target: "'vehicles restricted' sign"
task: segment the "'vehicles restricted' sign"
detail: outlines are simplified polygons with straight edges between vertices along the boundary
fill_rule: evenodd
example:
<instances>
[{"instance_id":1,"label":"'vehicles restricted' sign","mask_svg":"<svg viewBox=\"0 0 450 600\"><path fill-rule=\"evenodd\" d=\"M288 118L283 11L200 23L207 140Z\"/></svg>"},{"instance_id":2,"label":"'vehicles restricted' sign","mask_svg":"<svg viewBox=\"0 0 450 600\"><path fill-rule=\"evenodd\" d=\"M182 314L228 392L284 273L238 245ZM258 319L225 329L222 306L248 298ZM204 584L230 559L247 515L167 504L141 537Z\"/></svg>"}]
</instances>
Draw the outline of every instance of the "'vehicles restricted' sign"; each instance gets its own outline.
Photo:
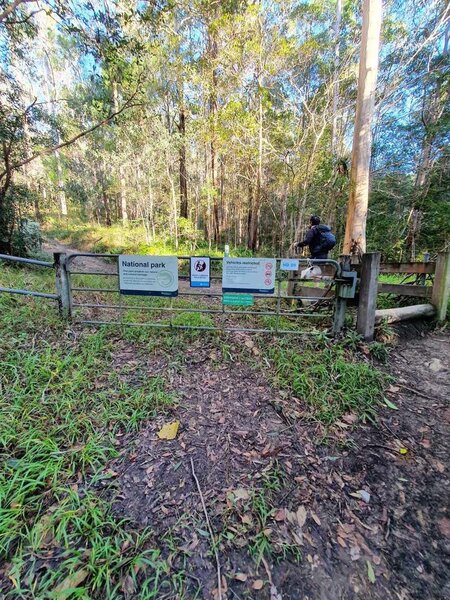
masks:
<instances>
[{"instance_id":1,"label":"'vehicles restricted' sign","mask_svg":"<svg viewBox=\"0 0 450 600\"><path fill-rule=\"evenodd\" d=\"M119 288L121 294L128 295L167 296L172 297L178 295L178 259L174 256L119 255Z\"/></svg>"},{"instance_id":2,"label":"'vehicles restricted' sign","mask_svg":"<svg viewBox=\"0 0 450 600\"><path fill-rule=\"evenodd\" d=\"M274 294L276 267L276 259L264 258L238 258L224 257L223 262L222 288L224 293L229 292L244 292L260 294Z\"/></svg>"}]
</instances>

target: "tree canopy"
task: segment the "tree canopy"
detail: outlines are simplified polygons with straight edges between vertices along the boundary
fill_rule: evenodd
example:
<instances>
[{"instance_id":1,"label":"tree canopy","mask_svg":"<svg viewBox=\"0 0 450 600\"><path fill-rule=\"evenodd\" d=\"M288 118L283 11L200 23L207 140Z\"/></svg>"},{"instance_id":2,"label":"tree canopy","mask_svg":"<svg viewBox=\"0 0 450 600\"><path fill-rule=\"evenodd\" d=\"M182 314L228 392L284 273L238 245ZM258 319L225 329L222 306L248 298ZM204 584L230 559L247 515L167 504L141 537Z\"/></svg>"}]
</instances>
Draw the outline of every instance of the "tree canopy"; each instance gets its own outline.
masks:
<instances>
[{"instance_id":1,"label":"tree canopy","mask_svg":"<svg viewBox=\"0 0 450 600\"><path fill-rule=\"evenodd\" d=\"M143 224L148 238L161 234L176 241L183 227L197 231L211 244L229 244L285 254L307 226L309 215L318 214L336 230L341 249L350 189L350 159L354 124L361 29L361 5L354 0L190 0L146 2L127 0L80 2L73 0L0 0L0 139L0 250L11 249L15 224L24 216L44 217L57 211L64 218L77 217L109 225L119 220L127 227ZM416 257L422 252L447 249L450 237L449 158L449 8L444 0L387 0L384 4L378 82L375 97L368 225L368 249L381 250L387 258Z\"/></svg>"}]
</instances>

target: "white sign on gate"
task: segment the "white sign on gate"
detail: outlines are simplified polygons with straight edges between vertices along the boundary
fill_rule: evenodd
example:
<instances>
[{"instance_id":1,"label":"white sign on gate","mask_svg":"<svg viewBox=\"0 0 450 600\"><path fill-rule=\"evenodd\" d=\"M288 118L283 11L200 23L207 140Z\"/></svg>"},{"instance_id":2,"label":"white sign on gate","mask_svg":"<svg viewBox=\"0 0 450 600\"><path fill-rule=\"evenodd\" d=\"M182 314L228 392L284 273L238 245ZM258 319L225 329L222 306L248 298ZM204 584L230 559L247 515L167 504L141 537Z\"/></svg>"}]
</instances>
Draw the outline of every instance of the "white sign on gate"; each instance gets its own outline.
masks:
<instances>
[{"instance_id":1,"label":"white sign on gate","mask_svg":"<svg viewBox=\"0 0 450 600\"><path fill-rule=\"evenodd\" d=\"M295 271L299 269L299 259L294 259L291 258L287 259L282 259L280 263L280 269L283 270L290 270Z\"/></svg>"},{"instance_id":2,"label":"white sign on gate","mask_svg":"<svg viewBox=\"0 0 450 600\"><path fill-rule=\"evenodd\" d=\"M210 257L190 257L190 287L210 287Z\"/></svg>"},{"instance_id":3,"label":"white sign on gate","mask_svg":"<svg viewBox=\"0 0 450 600\"><path fill-rule=\"evenodd\" d=\"M222 289L224 293L233 292L242 292L264 294L270 294L274 293L276 268L276 259L264 258L238 258L224 257L223 262Z\"/></svg>"},{"instance_id":4,"label":"white sign on gate","mask_svg":"<svg viewBox=\"0 0 450 600\"><path fill-rule=\"evenodd\" d=\"M128 295L167 296L172 297L178 295L178 261L177 256L119 255L119 286L121 294Z\"/></svg>"}]
</instances>

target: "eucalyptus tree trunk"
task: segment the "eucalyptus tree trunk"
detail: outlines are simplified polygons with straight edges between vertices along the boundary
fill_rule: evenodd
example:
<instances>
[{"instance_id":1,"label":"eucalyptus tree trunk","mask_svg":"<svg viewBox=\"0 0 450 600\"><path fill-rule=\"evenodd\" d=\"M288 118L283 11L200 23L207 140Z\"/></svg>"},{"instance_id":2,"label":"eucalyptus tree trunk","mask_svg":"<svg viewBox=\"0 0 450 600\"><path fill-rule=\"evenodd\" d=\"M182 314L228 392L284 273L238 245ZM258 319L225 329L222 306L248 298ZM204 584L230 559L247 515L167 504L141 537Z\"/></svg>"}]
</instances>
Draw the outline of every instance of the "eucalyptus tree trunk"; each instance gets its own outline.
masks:
<instances>
[{"instance_id":1,"label":"eucalyptus tree trunk","mask_svg":"<svg viewBox=\"0 0 450 600\"><path fill-rule=\"evenodd\" d=\"M337 151L337 140L338 118L339 94L339 72L340 50L340 29L342 13L342 4L343 0L337 0L336 11L336 16L334 32L335 37L334 58L333 92L332 111L332 135L331 150L333 161L336 159Z\"/></svg>"},{"instance_id":2,"label":"eucalyptus tree trunk","mask_svg":"<svg viewBox=\"0 0 450 600\"><path fill-rule=\"evenodd\" d=\"M258 159L256 185L253 193L250 197L251 206L250 207L248 225L248 248L253 251L257 250L258 244L258 233L262 194L263 176L263 116L262 97L260 92L259 96L258 115Z\"/></svg>"},{"instance_id":3,"label":"eucalyptus tree trunk","mask_svg":"<svg viewBox=\"0 0 450 600\"><path fill-rule=\"evenodd\" d=\"M186 132L185 125L185 110L183 102L180 107L179 118L179 130L181 138L179 152L179 175L180 197L180 217L188 219L188 193L187 180L186 157L186 140L185 136Z\"/></svg>"},{"instance_id":4,"label":"eucalyptus tree trunk","mask_svg":"<svg viewBox=\"0 0 450 600\"><path fill-rule=\"evenodd\" d=\"M46 84L47 90L47 94L51 109L52 115L55 119L57 115L56 108L57 91L55 74L50 59L48 52L44 49L45 57L45 68L47 76L47 80ZM60 154L58 150L54 150L54 155L56 167L57 189L57 194L60 213L61 217L65 218L68 216L67 203L65 193L65 188ZM61 144L61 138L58 130L57 133L57 144Z\"/></svg>"},{"instance_id":5,"label":"eucalyptus tree trunk","mask_svg":"<svg viewBox=\"0 0 450 600\"><path fill-rule=\"evenodd\" d=\"M343 254L356 256L364 253L366 249L366 226L368 206L372 136L371 129L379 60L380 33L382 20L382 0L364 0L363 7L363 19L357 97L356 104L356 114L353 139L350 193L347 217Z\"/></svg>"},{"instance_id":6,"label":"eucalyptus tree trunk","mask_svg":"<svg viewBox=\"0 0 450 600\"><path fill-rule=\"evenodd\" d=\"M120 202L122 221L123 225L126 226L128 222L128 216L127 203L126 190L125 173L123 165L120 159L119 166L119 186ZM115 113L119 110L118 92L117 81L112 81L113 102Z\"/></svg>"}]
</instances>

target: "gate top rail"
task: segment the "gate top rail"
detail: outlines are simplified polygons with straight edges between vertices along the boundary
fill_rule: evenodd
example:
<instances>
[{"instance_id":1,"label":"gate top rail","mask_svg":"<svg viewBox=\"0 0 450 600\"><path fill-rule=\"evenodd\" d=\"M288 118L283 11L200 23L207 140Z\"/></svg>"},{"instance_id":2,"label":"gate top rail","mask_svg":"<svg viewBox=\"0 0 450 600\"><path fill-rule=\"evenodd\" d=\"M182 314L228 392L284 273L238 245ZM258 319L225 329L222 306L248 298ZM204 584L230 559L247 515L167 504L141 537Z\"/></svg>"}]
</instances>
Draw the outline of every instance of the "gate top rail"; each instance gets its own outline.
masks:
<instances>
[{"instance_id":1,"label":"gate top rail","mask_svg":"<svg viewBox=\"0 0 450 600\"><path fill-rule=\"evenodd\" d=\"M20 257L2 254L0 254L0 260L4 260L13 262L29 264L51 268L55 267L53 262L52 262L35 259L31 259Z\"/></svg>"},{"instance_id":2,"label":"gate top rail","mask_svg":"<svg viewBox=\"0 0 450 600\"><path fill-rule=\"evenodd\" d=\"M25 289L0 287L0 292L4 293L38 297L55 300L59 300L59 295L57 294L48 293ZM53 262L45 261L36 259L32 259L2 254L0 254L0 261L4 260L10 262L34 265L53 269L55 266Z\"/></svg>"},{"instance_id":3,"label":"gate top rail","mask_svg":"<svg viewBox=\"0 0 450 600\"><path fill-rule=\"evenodd\" d=\"M299 265L306 265L304 266L315 265L319 266L326 264L332 265L335 269L336 277L340 277L342 272L342 268L340 263L333 259L321 259L301 258L297 258ZM119 259L120 254L102 253L77 253L67 253L67 264L69 268L71 262L77 258L82 257L105 258L110 258ZM210 256L206 254L198 256L208 256L213 261L223 261L224 257ZM176 255L178 260L189 260L192 256ZM283 260L283 257L274 257L277 262ZM84 273L79 273L71 272L74 274L86 274ZM115 275L112 273L108 273L108 275ZM240 258L238 257L228 257L231 258ZM91 273L94 274L101 274L99 273ZM246 256L241 258L247 258Z\"/></svg>"}]
</instances>

